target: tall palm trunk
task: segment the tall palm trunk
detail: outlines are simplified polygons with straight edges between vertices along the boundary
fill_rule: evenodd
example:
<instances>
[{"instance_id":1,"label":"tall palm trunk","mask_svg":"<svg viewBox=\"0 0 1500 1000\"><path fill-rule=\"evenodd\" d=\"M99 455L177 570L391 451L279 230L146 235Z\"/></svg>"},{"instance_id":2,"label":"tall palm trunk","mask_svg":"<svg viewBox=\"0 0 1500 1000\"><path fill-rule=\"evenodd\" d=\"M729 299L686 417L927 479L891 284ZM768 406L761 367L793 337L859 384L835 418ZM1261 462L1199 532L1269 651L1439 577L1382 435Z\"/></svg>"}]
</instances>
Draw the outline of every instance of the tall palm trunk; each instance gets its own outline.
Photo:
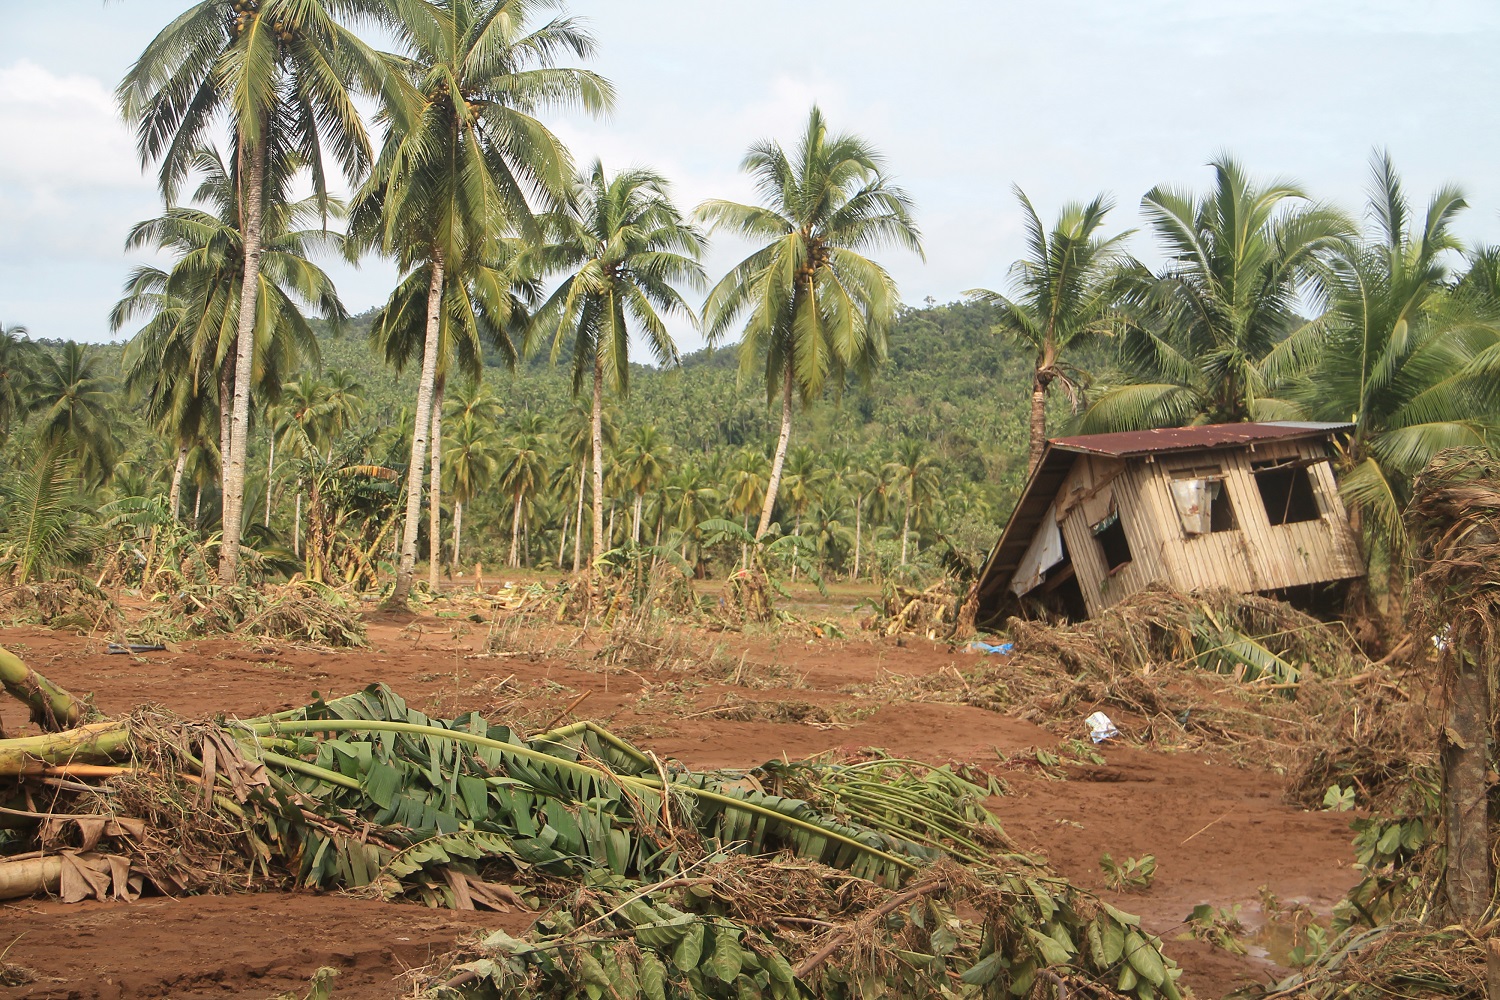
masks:
<instances>
[{"instance_id":1,"label":"tall palm trunk","mask_svg":"<svg viewBox=\"0 0 1500 1000\"><path fill-rule=\"evenodd\" d=\"M576 529L573 556L573 572L575 576L581 569L581 550L583 531L583 523L584 495L587 463L581 461L577 491L577 512L575 520Z\"/></svg>"},{"instance_id":2,"label":"tall palm trunk","mask_svg":"<svg viewBox=\"0 0 1500 1000\"><path fill-rule=\"evenodd\" d=\"M266 495L264 521L265 527L269 528L271 515L273 474L275 451L275 435L274 429L270 435L268 453Z\"/></svg>"},{"instance_id":3,"label":"tall palm trunk","mask_svg":"<svg viewBox=\"0 0 1500 1000\"><path fill-rule=\"evenodd\" d=\"M219 575L221 584L229 585L237 582L246 468L247 437L253 367L256 308L262 248L263 194L266 160L265 144L259 142L245 151L242 138L241 153L248 153L249 163L242 204L242 238L244 262L237 331L235 376L227 468L223 501L223 531L220 548Z\"/></svg>"},{"instance_id":4,"label":"tall palm trunk","mask_svg":"<svg viewBox=\"0 0 1500 1000\"><path fill-rule=\"evenodd\" d=\"M444 274L444 261L441 253L434 253L431 265L432 271L428 297L423 362L418 392L411 453L408 470L406 508L399 563L394 589L386 604L394 608L406 605L413 582L423 480L426 463L439 345L439 325Z\"/></svg>"},{"instance_id":5,"label":"tall palm trunk","mask_svg":"<svg viewBox=\"0 0 1500 1000\"><path fill-rule=\"evenodd\" d=\"M604 551L603 490L602 427L603 365L602 356L596 348L594 363L594 376L591 421L591 430L593 473L592 493L593 505L593 528L591 568L597 566Z\"/></svg>"},{"instance_id":6,"label":"tall palm trunk","mask_svg":"<svg viewBox=\"0 0 1500 1000\"><path fill-rule=\"evenodd\" d=\"M429 569L429 587L434 591L438 590L439 572L441 561L440 521L441 517L441 470L442 412L445 378L439 377L435 384L431 413L431 465L429 495L429 532L430 546Z\"/></svg>"},{"instance_id":7,"label":"tall palm trunk","mask_svg":"<svg viewBox=\"0 0 1500 1000\"><path fill-rule=\"evenodd\" d=\"M452 550L454 567L460 566L461 546L461 536L463 505L461 501L455 500L454 505L453 528L453 539Z\"/></svg>"},{"instance_id":8,"label":"tall palm trunk","mask_svg":"<svg viewBox=\"0 0 1500 1000\"><path fill-rule=\"evenodd\" d=\"M522 504L522 494L518 491L515 495L514 499L512 525L511 541L508 559L508 565L514 568L519 567L518 542L520 531Z\"/></svg>"},{"instance_id":9,"label":"tall palm trunk","mask_svg":"<svg viewBox=\"0 0 1500 1000\"><path fill-rule=\"evenodd\" d=\"M571 512L565 514L560 536L559 549L557 559L557 564L560 569L565 558L567 537L570 528L571 520L573 516Z\"/></svg>"},{"instance_id":10,"label":"tall palm trunk","mask_svg":"<svg viewBox=\"0 0 1500 1000\"><path fill-rule=\"evenodd\" d=\"M641 526L643 511L643 495L638 494L635 500L633 514L632 540L634 544L639 544Z\"/></svg>"},{"instance_id":11,"label":"tall palm trunk","mask_svg":"<svg viewBox=\"0 0 1500 1000\"><path fill-rule=\"evenodd\" d=\"M861 558L862 524L861 518L862 512L862 498L858 498L855 506L856 522L856 541L854 554L853 573L851 580L855 581L859 580Z\"/></svg>"},{"instance_id":12,"label":"tall palm trunk","mask_svg":"<svg viewBox=\"0 0 1500 1000\"><path fill-rule=\"evenodd\" d=\"M1030 410L1028 475L1035 470L1041 458L1046 443L1046 420L1045 405L1048 386L1041 373L1037 372L1034 376Z\"/></svg>"},{"instance_id":13,"label":"tall palm trunk","mask_svg":"<svg viewBox=\"0 0 1500 1000\"><path fill-rule=\"evenodd\" d=\"M301 556L302 493L302 481L298 479L294 513L294 527L293 546L294 556Z\"/></svg>"},{"instance_id":14,"label":"tall palm trunk","mask_svg":"<svg viewBox=\"0 0 1500 1000\"><path fill-rule=\"evenodd\" d=\"M195 501L192 527L195 531L199 527L201 516L201 497L202 489L199 485L195 491Z\"/></svg>"},{"instance_id":15,"label":"tall palm trunk","mask_svg":"<svg viewBox=\"0 0 1500 1000\"><path fill-rule=\"evenodd\" d=\"M792 413L793 375L791 365L791 360L787 358L784 380L782 417L780 434L758 528L755 535L757 541L768 531L778 492L791 431Z\"/></svg>"},{"instance_id":16,"label":"tall palm trunk","mask_svg":"<svg viewBox=\"0 0 1500 1000\"><path fill-rule=\"evenodd\" d=\"M225 357L220 365L219 376L219 408L220 412L219 435L219 484L222 492L224 486L229 457L234 385L234 360L237 356L237 338L232 340Z\"/></svg>"},{"instance_id":17,"label":"tall palm trunk","mask_svg":"<svg viewBox=\"0 0 1500 1000\"><path fill-rule=\"evenodd\" d=\"M171 513L171 517L174 522L178 519L181 491L188 451L185 446L179 446L169 496L169 506Z\"/></svg>"},{"instance_id":18,"label":"tall palm trunk","mask_svg":"<svg viewBox=\"0 0 1500 1000\"><path fill-rule=\"evenodd\" d=\"M911 517L911 503L909 499L906 508L903 521L901 556L901 566L906 567L908 558L908 545L909 529Z\"/></svg>"}]
</instances>

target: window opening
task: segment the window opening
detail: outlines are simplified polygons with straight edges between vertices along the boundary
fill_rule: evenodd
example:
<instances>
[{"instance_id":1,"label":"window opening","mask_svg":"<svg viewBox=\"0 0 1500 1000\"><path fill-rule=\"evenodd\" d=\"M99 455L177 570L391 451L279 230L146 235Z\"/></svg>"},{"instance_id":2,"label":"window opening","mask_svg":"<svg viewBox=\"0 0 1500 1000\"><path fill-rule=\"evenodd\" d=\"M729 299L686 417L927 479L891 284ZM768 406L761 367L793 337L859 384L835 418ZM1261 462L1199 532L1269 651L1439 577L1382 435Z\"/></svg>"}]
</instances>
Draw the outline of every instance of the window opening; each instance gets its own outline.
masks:
<instances>
[{"instance_id":1,"label":"window opening","mask_svg":"<svg viewBox=\"0 0 1500 1000\"><path fill-rule=\"evenodd\" d=\"M1307 464L1294 460L1253 463L1252 467L1269 522L1272 526L1319 520L1321 515L1315 488L1310 477Z\"/></svg>"},{"instance_id":2,"label":"window opening","mask_svg":"<svg viewBox=\"0 0 1500 1000\"><path fill-rule=\"evenodd\" d=\"M1132 562L1131 550L1117 508L1092 528L1092 532L1099 545L1109 574Z\"/></svg>"},{"instance_id":3,"label":"window opening","mask_svg":"<svg viewBox=\"0 0 1500 1000\"><path fill-rule=\"evenodd\" d=\"M1184 533L1190 537L1234 530L1238 527L1229 493L1221 476L1214 475L1195 478L1173 480L1170 485L1173 498Z\"/></svg>"}]
</instances>

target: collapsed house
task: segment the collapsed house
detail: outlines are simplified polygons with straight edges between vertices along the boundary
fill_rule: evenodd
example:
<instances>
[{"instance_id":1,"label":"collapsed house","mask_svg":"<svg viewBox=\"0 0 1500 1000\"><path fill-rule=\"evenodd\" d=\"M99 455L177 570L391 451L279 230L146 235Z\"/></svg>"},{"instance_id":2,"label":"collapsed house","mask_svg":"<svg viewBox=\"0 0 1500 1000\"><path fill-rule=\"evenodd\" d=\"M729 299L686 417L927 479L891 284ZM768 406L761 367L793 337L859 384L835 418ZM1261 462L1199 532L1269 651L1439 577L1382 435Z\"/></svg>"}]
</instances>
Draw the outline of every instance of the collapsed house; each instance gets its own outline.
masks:
<instances>
[{"instance_id":1,"label":"collapsed house","mask_svg":"<svg viewBox=\"0 0 1500 1000\"><path fill-rule=\"evenodd\" d=\"M1336 595L1364 570L1357 540L1340 499L1330 462L1337 438L1351 427L1346 424L1272 422L1212 425L1066 437L1049 440L1002 535L983 566L976 584L979 625L997 624L1009 615L1047 612L1075 620L1086 618L1151 585L1187 593L1217 589L1279 594L1298 603L1315 604Z\"/></svg>"}]
</instances>

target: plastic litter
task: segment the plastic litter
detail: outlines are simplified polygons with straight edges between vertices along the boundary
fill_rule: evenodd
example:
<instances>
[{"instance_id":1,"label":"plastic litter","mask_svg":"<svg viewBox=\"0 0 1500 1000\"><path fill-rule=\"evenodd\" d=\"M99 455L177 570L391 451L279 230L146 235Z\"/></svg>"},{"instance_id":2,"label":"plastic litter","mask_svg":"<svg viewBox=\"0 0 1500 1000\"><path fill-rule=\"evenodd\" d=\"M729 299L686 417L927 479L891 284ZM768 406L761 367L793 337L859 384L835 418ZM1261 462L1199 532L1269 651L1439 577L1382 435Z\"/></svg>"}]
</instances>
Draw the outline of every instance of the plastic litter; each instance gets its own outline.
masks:
<instances>
[{"instance_id":1,"label":"plastic litter","mask_svg":"<svg viewBox=\"0 0 1500 1000\"><path fill-rule=\"evenodd\" d=\"M160 644L131 644L127 646L112 642L108 644L106 652L110 654L123 654L127 653L134 654L156 651L164 651L166 647Z\"/></svg>"},{"instance_id":2,"label":"plastic litter","mask_svg":"<svg viewBox=\"0 0 1500 1000\"><path fill-rule=\"evenodd\" d=\"M1008 642L996 645L976 640L969 643L966 648L967 652L983 654L1004 655L1009 655L1013 648L1014 643Z\"/></svg>"},{"instance_id":3,"label":"plastic litter","mask_svg":"<svg viewBox=\"0 0 1500 1000\"><path fill-rule=\"evenodd\" d=\"M1102 712L1093 712L1085 721L1089 727L1092 742L1097 744L1119 735L1119 730L1108 716Z\"/></svg>"}]
</instances>

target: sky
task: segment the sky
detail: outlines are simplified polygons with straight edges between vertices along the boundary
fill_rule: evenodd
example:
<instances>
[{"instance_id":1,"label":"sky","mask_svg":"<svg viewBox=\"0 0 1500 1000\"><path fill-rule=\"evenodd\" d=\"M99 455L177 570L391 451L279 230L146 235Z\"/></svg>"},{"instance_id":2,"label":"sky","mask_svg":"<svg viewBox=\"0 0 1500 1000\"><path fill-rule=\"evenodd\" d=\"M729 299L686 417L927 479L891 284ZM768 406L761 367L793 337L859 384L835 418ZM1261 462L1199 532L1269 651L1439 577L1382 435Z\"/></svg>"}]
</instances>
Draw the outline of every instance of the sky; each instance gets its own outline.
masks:
<instances>
[{"instance_id":1,"label":"sky","mask_svg":"<svg viewBox=\"0 0 1500 1000\"><path fill-rule=\"evenodd\" d=\"M879 253L909 304L954 301L972 287L1006 288L1009 264L1023 253L1022 218L1010 187L1020 185L1047 220L1065 203L1107 192L1117 201L1107 232L1143 228L1139 198L1157 183L1202 191L1211 182L1207 162L1227 151L1262 179L1292 178L1316 198L1361 211L1373 148L1389 148L1415 202L1448 181L1460 184L1470 202L1457 230L1472 243L1500 242L1500 137L1494 105L1500 90L1500 7L1489 0L1078 0L898 3L887 0L762 0L754 5L708 0L573 1L568 9L589 24L601 49L590 65L617 85L619 107L604 121L562 112L547 119L582 164L600 156L609 170L647 164L668 175L685 210L710 196L753 201L754 190L737 167L747 145L763 137L794 143L811 105L820 104L834 129L860 133L885 154L888 173L915 199L927 259L894 249ZM122 250L129 226L161 210L153 175L140 169L131 132L116 114L112 90L149 39L187 5L187 0L0 0L0 325L24 324L33 337L114 340L106 318L130 269L153 258ZM358 267L325 260L351 313L382 303L397 279L392 265L375 259ZM747 252L747 246L718 238L705 263L715 280ZM1140 231L1128 246L1145 260L1154 260L1150 234ZM677 325L684 350L702 343L690 326Z\"/></svg>"}]
</instances>

